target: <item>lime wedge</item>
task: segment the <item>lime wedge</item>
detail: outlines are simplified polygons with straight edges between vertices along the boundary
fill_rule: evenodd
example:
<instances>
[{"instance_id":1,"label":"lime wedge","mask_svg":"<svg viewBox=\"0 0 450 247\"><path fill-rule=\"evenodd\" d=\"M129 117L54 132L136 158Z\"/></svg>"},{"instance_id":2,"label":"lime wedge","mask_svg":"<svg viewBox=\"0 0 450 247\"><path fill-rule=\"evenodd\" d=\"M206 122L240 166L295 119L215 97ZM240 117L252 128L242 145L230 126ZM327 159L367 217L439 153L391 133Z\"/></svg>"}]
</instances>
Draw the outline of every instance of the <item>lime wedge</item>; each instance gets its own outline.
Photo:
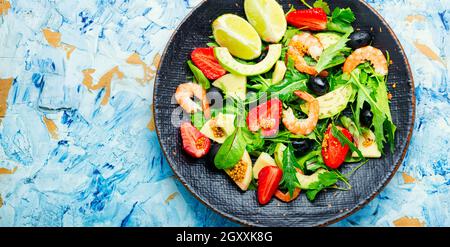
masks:
<instances>
[{"instance_id":1,"label":"lime wedge","mask_svg":"<svg viewBox=\"0 0 450 247\"><path fill-rule=\"evenodd\" d=\"M255 59L261 55L262 42L258 34L252 26L244 19L236 15L232 14L224 14L216 19L212 24L213 32L214 37L217 43L222 47L226 47L232 55L242 59L249 60Z\"/></svg>"},{"instance_id":2,"label":"lime wedge","mask_svg":"<svg viewBox=\"0 0 450 247\"><path fill-rule=\"evenodd\" d=\"M244 7L247 18L250 23L256 30L260 36L264 41L272 43L276 43L280 41L284 35L286 31L287 27L287 23L284 12L281 6L274 0L245 0Z\"/></svg>"}]
</instances>

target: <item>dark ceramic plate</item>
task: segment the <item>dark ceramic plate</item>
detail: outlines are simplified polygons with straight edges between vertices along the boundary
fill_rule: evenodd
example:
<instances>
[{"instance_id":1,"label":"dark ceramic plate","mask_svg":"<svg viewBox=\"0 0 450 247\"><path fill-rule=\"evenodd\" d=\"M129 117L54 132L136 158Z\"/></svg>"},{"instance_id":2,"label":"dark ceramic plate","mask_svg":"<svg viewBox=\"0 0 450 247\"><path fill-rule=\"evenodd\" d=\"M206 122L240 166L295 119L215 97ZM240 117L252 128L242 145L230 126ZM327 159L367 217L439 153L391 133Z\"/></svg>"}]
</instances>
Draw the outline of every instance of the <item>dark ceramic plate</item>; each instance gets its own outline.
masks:
<instances>
[{"instance_id":1,"label":"dark ceramic plate","mask_svg":"<svg viewBox=\"0 0 450 247\"><path fill-rule=\"evenodd\" d=\"M216 169L213 164L208 163L203 159L192 159L181 150L181 139L178 128L171 123L172 114L177 107L172 98L177 86L186 81L190 73L186 63L192 50L197 47L204 47L211 34L211 22L220 15L227 13L234 13L244 17L243 0L207 0L201 4L184 20L170 40L163 56L155 84L154 93L154 108L156 128L162 149L175 174L193 195L216 212L232 220L245 225L258 226L324 226L338 221L360 209L378 194L394 175L404 158L410 139L414 122L415 104L413 79L407 59L401 45L393 32L380 15L363 1L351 0L329 1L331 7L350 7L356 15L355 28L365 30L373 29L375 33L374 47L389 51L393 63L389 68L388 86L393 95L391 107L394 122L397 126L395 141L395 153L389 153L381 158L371 160L355 173L350 180L353 187L350 191L331 191L321 192L313 203L309 202L303 194L292 203L282 203L275 199L265 206L260 206L257 201L255 191L241 192L228 177L225 173ZM296 8L302 8L297 0L279 0L285 11L289 10L289 4L293 3ZM342 173L350 171L356 164L343 165ZM391 88L393 83L397 84L396 89Z\"/></svg>"}]
</instances>

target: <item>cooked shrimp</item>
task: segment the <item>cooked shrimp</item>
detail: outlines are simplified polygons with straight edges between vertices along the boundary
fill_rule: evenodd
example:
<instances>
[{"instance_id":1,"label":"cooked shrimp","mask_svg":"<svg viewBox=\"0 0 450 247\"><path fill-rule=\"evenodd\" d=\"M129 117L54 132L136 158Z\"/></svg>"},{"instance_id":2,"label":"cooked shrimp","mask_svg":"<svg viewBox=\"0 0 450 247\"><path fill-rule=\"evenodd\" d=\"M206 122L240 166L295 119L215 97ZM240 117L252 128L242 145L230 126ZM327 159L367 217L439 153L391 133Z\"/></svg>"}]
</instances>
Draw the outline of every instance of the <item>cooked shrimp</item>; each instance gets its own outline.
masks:
<instances>
[{"instance_id":1,"label":"cooked shrimp","mask_svg":"<svg viewBox=\"0 0 450 247\"><path fill-rule=\"evenodd\" d=\"M295 68L301 72L306 73L312 75L317 75L318 71L314 67L307 64L304 58L304 54L309 54L313 59L318 60L324 49L322 45L319 40L308 32L304 32L294 36L291 40L288 46L288 56L293 59L295 64Z\"/></svg>"},{"instance_id":2,"label":"cooked shrimp","mask_svg":"<svg viewBox=\"0 0 450 247\"><path fill-rule=\"evenodd\" d=\"M203 110L205 117L209 118L210 116L209 102L205 90L201 85L189 82L191 83L184 83L179 85L176 90L175 98L177 102L185 111L189 113L193 113ZM202 107L201 107L191 99L195 97L201 100Z\"/></svg>"},{"instance_id":3,"label":"cooked shrimp","mask_svg":"<svg viewBox=\"0 0 450 247\"><path fill-rule=\"evenodd\" d=\"M282 121L286 128L292 133L298 135L307 135L311 133L315 128L317 124L319 116L319 102L314 97L307 93L302 91L295 91L294 93L300 98L306 101L308 105L309 110L308 114L308 118L304 119L298 119L294 116L293 109L289 108L283 112L283 117Z\"/></svg>"},{"instance_id":4,"label":"cooked shrimp","mask_svg":"<svg viewBox=\"0 0 450 247\"><path fill-rule=\"evenodd\" d=\"M370 61L372 64L376 72L382 75L387 75L388 71L387 61L382 51L378 49L371 46L367 46L360 48L356 49L346 60L343 67L343 72L348 73L352 72L358 65L366 61Z\"/></svg>"}]
</instances>

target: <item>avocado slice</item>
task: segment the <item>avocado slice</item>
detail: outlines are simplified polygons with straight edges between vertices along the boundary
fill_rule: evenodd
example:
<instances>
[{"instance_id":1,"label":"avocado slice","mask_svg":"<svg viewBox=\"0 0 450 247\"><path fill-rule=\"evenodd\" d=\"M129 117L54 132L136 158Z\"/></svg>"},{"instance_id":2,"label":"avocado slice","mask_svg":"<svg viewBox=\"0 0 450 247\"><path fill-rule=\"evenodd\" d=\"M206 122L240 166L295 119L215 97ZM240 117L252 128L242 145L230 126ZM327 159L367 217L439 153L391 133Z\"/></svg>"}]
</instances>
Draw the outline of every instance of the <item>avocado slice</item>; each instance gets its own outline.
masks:
<instances>
[{"instance_id":1,"label":"avocado slice","mask_svg":"<svg viewBox=\"0 0 450 247\"><path fill-rule=\"evenodd\" d=\"M250 157L247 151L245 151L242 158L241 159L234 167L229 169L225 169L225 171L241 190L246 191L248 188L252 179L252 162ZM245 174L241 177L238 176L235 169L245 169Z\"/></svg>"},{"instance_id":2,"label":"avocado slice","mask_svg":"<svg viewBox=\"0 0 450 247\"><path fill-rule=\"evenodd\" d=\"M304 190L310 189L310 186L311 184L319 181L319 175L328 171L324 170L326 169L321 168L319 169L311 175L303 175L302 173L298 172L297 171L296 176L299 182L301 190L302 189L306 189Z\"/></svg>"},{"instance_id":3,"label":"avocado slice","mask_svg":"<svg viewBox=\"0 0 450 247\"><path fill-rule=\"evenodd\" d=\"M272 75L272 84L277 84L281 82L284 78L285 74L287 70L287 68L284 62L282 61L277 61L275 65L275 67L274 71Z\"/></svg>"},{"instance_id":4,"label":"avocado slice","mask_svg":"<svg viewBox=\"0 0 450 247\"><path fill-rule=\"evenodd\" d=\"M359 135L355 137L354 136L356 145L361 152L364 157L369 158L379 158L381 157L381 153L376 142L376 138L374 133L369 129L364 129L362 135ZM353 157L355 158L359 157L357 153L353 151L352 156Z\"/></svg>"},{"instance_id":5,"label":"avocado slice","mask_svg":"<svg viewBox=\"0 0 450 247\"><path fill-rule=\"evenodd\" d=\"M335 32L319 32L321 33L317 33L314 35L317 39L318 38L324 49L328 48L329 46L333 45L339 41L339 40L343 36Z\"/></svg>"},{"instance_id":6,"label":"avocado slice","mask_svg":"<svg viewBox=\"0 0 450 247\"><path fill-rule=\"evenodd\" d=\"M213 82L213 86L214 86L220 89L228 96L236 96L241 99L245 101L246 95L247 90L246 92L247 77L245 76L233 74L226 74Z\"/></svg>"},{"instance_id":7,"label":"avocado slice","mask_svg":"<svg viewBox=\"0 0 450 247\"><path fill-rule=\"evenodd\" d=\"M319 103L319 119L329 118L339 113L345 109L353 94L353 88L351 84L347 84L343 86L336 89L335 90L324 95L316 98ZM303 104L300 106L303 112L308 113L308 108L307 104Z\"/></svg>"},{"instance_id":8,"label":"avocado slice","mask_svg":"<svg viewBox=\"0 0 450 247\"><path fill-rule=\"evenodd\" d=\"M227 114L219 113L217 116L207 121L203 126L200 131L202 133L208 137L209 138L219 143L223 143L229 135L230 135L234 132L235 128L234 122L236 116L233 114Z\"/></svg>"},{"instance_id":9,"label":"avocado slice","mask_svg":"<svg viewBox=\"0 0 450 247\"><path fill-rule=\"evenodd\" d=\"M245 76L252 76L261 74L265 73L271 69L275 64L278 60L281 55L282 48L281 44L273 44L268 46L269 48L268 54L266 56L263 60L256 64L245 64L241 63L234 59L227 48L223 47L218 47L214 48L214 53L220 64L228 71L234 74L237 74Z\"/></svg>"},{"instance_id":10,"label":"avocado slice","mask_svg":"<svg viewBox=\"0 0 450 247\"><path fill-rule=\"evenodd\" d=\"M282 143L278 143L275 148L274 154L275 158L275 161L279 168L282 169L283 167L283 162L282 164L283 158L283 153L284 151L287 147Z\"/></svg>"},{"instance_id":11,"label":"avocado slice","mask_svg":"<svg viewBox=\"0 0 450 247\"><path fill-rule=\"evenodd\" d=\"M258 179L258 175L259 173L264 167L269 166L277 166L274 159L267 153L263 152L262 152L256 161L253 167L253 177L256 179Z\"/></svg>"}]
</instances>

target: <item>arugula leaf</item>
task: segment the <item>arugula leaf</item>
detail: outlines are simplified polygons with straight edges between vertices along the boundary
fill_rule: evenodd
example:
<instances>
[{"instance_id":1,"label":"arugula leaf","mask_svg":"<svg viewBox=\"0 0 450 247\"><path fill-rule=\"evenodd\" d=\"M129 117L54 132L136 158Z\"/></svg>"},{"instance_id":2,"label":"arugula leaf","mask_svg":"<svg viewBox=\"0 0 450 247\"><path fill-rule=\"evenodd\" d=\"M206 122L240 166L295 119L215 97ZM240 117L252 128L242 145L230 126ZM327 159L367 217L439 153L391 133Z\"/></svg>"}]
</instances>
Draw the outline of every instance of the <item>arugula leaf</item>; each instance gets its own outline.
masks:
<instances>
[{"instance_id":1,"label":"arugula leaf","mask_svg":"<svg viewBox=\"0 0 450 247\"><path fill-rule=\"evenodd\" d=\"M229 137L227 137L225 141L220 148L217 153L214 159L215 166L219 169L226 169L234 167L241 159L245 151L246 145L245 139L242 134L242 129L238 127Z\"/></svg>"},{"instance_id":2,"label":"arugula leaf","mask_svg":"<svg viewBox=\"0 0 450 247\"><path fill-rule=\"evenodd\" d=\"M298 164L295 158L295 157L292 144L290 143L283 153L283 157L282 162L283 166L282 168L283 172L283 176L281 181L280 184L283 184L285 188L289 191L290 196L292 196L294 191L296 187L300 187L296 174L296 167L301 169Z\"/></svg>"},{"instance_id":3,"label":"arugula leaf","mask_svg":"<svg viewBox=\"0 0 450 247\"><path fill-rule=\"evenodd\" d=\"M354 30L351 24L356 18L355 18L354 14L350 8L346 8L342 9L338 7L334 9L334 10L331 17L327 23L327 29L331 31L335 31L343 33L352 33Z\"/></svg>"},{"instance_id":4,"label":"arugula leaf","mask_svg":"<svg viewBox=\"0 0 450 247\"><path fill-rule=\"evenodd\" d=\"M320 191L333 185L337 183L338 179L337 175L333 172L328 171L323 173L319 174L318 179L319 177L319 181L312 183L309 187L312 189L307 190L306 193L308 200L313 201L316 197L316 196Z\"/></svg>"},{"instance_id":5,"label":"arugula leaf","mask_svg":"<svg viewBox=\"0 0 450 247\"><path fill-rule=\"evenodd\" d=\"M345 62L345 58L342 53L347 49L346 46L350 33L347 33L341 37L338 41L338 42L330 46L324 50L317 63L315 67L317 71L322 71L328 68L336 66Z\"/></svg>"},{"instance_id":6,"label":"arugula leaf","mask_svg":"<svg viewBox=\"0 0 450 247\"><path fill-rule=\"evenodd\" d=\"M338 139L342 146L348 145L351 151L357 153L359 158L364 159L364 157L361 152L356 146L356 145L347 138L341 131L337 129L337 128L333 123L331 130L332 135Z\"/></svg>"},{"instance_id":7,"label":"arugula leaf","mask_svg":"<svg viewBox=\"0 0 450 247\"><path fill-rule=\"evenodd\" d=\"M206 90L210 88L210 82L199 68L194 65L191 60L188 60L187 63L195 78L198 83Z\"/></svg>"},{"instance_id":8,"label":"arugula leaf","mask_svg":"<svg viewBox=\"0 0 450 247\"><path fill-rule=\"evenodd\" d=\"M371 106L371 110L374 116L372 122L377 145L379 150L383 153L384 147L383 143L386 141L385 134L386 132L392 153L394 149L394 138L396 127L392 121L391 113L390 112L385 81L377 79L376 75L372 75L372 77L368 77L364 86L362 79L364 79L363 74L359 69L356 69L350 73L351 77L351 82L358 87L358 92L357 105L355 113L359 117L360 110L363 106L364 102L368 102ZM355 118L356 126L360 126L359 119Z\"/></svg>"},{"instance_id":9,"label":"arugula leaf","mask_svg":"<svg viewBox=\"0 0 450 247\"><path fill-rule=\"evenodd\" d=\"M322 8L327 15L331 14L330 13L330 8L328 4L322 0L318 0L314 2L313 7L318 8Z\"/></svg>"}]
</instances>

